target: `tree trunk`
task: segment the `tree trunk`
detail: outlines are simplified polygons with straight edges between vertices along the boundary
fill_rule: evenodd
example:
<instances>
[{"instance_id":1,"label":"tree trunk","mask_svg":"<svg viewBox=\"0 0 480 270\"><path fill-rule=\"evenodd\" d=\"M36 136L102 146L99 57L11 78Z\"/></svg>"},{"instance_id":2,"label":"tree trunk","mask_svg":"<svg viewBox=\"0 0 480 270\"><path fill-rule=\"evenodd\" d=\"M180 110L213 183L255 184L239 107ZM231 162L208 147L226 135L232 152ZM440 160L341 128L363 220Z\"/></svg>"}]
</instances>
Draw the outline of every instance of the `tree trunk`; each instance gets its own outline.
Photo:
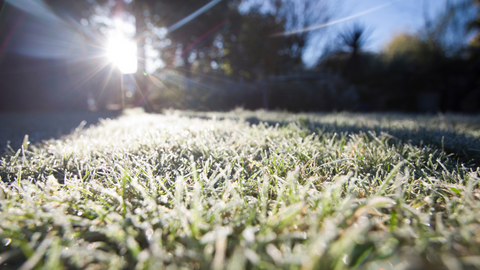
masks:
<instances>
[{"instance_id":1,"label":"tree trunk","mask_svg":"<svg viewBox=\"0 0 480 270\"><path fill-rule=\"evenodd\" d=\"M187 53L183 56L185 76L186 80L185 81L185 89L187 92L191 90L191 82L190 84L191 78L191 64L188 60L189 53Z\"/></svg>"},{"instance_id":2,"label":"tree trunk","mask_svg":"<svg viewBox=\"0 0 480 270\"><path fill-rule=\"evenodd\" d=\"M140 106L147 110L148 112L149 108L147 98L147 80L146 69L145 44L145 39L144 30L146 29L145 20L143 13L143 3L139 0L135 0L134 3L135 25L136 29L135 39L137 43L137 49L138 67L137 72L135 78L137 86L136 91L135 106Z\"/></svg>"}]
</instances>

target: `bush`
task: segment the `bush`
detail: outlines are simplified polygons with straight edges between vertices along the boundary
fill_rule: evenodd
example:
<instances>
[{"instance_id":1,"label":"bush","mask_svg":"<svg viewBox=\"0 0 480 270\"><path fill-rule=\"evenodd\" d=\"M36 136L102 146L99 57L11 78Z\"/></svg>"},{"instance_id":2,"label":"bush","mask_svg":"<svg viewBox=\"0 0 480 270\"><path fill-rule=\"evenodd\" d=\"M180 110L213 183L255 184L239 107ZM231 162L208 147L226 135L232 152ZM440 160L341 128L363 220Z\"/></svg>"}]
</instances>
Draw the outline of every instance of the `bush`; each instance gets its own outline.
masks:
<instances>
[{"instance_id":1,"label":"bush","mask_svg":"<svg viewBox=\"0 0 480 270\"><path fill-rule=\"evenodd\" d=\"M445 58L441 50L432 43L422 39L418 36L404 33L394 37L391 42L386 45L383 51L383 59L387 66L393 65L401 63L409 65L413 64L418 66L429 67L433 66L440 59Z\"/></svg>"}]
</instances>

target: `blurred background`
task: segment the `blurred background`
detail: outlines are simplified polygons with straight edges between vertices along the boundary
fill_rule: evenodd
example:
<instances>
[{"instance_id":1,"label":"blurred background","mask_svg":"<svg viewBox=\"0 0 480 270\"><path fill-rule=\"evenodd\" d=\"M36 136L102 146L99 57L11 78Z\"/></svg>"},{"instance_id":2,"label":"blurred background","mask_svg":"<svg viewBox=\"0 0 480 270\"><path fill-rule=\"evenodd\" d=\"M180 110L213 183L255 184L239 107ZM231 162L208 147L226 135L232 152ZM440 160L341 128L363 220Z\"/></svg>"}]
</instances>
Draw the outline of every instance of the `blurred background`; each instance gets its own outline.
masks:
<instances>
[{"instance_id":1,"label":"blurred background","mask_svg":"<svg viewBox=\"0 0 480 270\"><path fill-rule=\"evenodd\" d=\"M451 112L476 113L480 112L480 17L478 0L405 0L399 1L367 0L65 0L0 0L0 111L112 111L141 106L152 112L170 108L206 111L213 110L230 110L235 108L301 111L360 111Z\"/></svg>"}]
</instances>

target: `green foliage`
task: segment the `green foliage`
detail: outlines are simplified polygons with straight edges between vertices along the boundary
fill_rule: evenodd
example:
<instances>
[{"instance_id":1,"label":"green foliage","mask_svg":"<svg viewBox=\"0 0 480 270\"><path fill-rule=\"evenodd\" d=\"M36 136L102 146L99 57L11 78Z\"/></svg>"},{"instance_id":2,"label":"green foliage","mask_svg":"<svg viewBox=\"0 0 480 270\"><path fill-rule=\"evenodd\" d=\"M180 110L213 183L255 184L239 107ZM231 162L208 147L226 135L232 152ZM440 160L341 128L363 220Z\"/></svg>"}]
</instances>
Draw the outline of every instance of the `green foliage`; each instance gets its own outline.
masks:
<instances>
[{"instance_id":1,"label":"green foliage","mask_svg":"<svg viewBox=\"0 0 480 270\"><path fill-rule=\"evenodd\" d=\"M478 57L478 48L466 46L470 33L467 26L477 9L472 9L473 0L455 0L446 2L434 18L428 18L428 12L424 14L425 26L414 34L404 33L396 35L379 53L357 53L356 61L353 61L356 49L361 46L349 46L350 50L333 50L322 58L318 66L320 70L331 70L341 75L359 88L360 102L371 110L432 111L447 111L478 112L478 75L480 68ZM354 27L348 34L346 39L344 34L338 37L337 44L354 44L363 37L362 28ZM425 1L425 11L428 10L428 3L434 1Z\"/></svg>"},{"instance_id":2,"label":"green foliage","mask_svg":"<svg viewBox=\"0 0 480 270\"><path fill-rule=\"evenodd\" d=\"M252 81L265 76L279 74L299 68L302 64L301 56L306 42L306 37L303 35L294 35L286 37L270 37L273 33L285 32L285 19L271 14L263 14L255 10L253 10L248 13L238 16L238 21L232 21L230 25L229 31L224 33L224 39L225 55L221 60L224 65L222 66L228 74L235 78L242 78L243 80Z\"/></svg>"},{"instance_id":3,"label":"green foliage","mask_svg":"<svg viewBox=\"0 0 480 270\"><path fill-rule=\"evenodd\" d=\"M227 113L200 113L167 111L163 116L130 111L117 120L103 120L99 126L75 132L60 140L51 140L5 155L0 162L0 255L0 266L5 269L25 268L52 269L77 268L102 269L208 269L373 269L406 268L431 269L455 266L478 267L480 197L478 169L454 155L478 153L479 117L441 116L326 114L299 114L235 111Z\"/></svg>"},{"instance_id":4,"label":"green foliage","mask_svg":"<svg viewBox=\"0 0 480 270\"><path fill-rule=\"evenodd\" d=\"M385 60L387 63L398 62L403 62L406 64L414 64L426 66L432 66L438 58L441 58L441 53L435 45L428 42L415 35L407 34L401 34L394 37L385 47L383 51L384 53Z\"/></svg>"},{"instance_id":5,"label":"green foliage","mask_svg":"<svg viewBox=\"0 0 480 270\"><path fill-rule=\"evenodd\" d=\"M477 32L471 41L470 44L475 47L480 47L480 7L479 9L480 2L477 0L475 2L474 0L475 7L477 10L477 15L475 19L470 22L469 27L472 29L476 30Z\"/></svg>"}]
</instances>

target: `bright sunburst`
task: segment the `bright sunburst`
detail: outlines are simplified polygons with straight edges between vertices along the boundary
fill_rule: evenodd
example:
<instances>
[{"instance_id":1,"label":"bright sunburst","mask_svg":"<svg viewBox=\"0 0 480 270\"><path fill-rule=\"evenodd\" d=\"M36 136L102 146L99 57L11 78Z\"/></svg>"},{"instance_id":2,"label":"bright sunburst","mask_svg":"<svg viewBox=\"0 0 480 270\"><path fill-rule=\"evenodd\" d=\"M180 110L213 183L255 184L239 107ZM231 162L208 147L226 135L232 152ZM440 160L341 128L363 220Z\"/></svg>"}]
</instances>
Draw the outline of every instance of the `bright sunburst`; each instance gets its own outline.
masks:
<instances>
[{"instance_id":1,"label":"bright sunburst","mask_svg":"<svg viewBox=\"0 0 480 270\"><path fill-rule=\"evenodd\" d=\"M135 42L127 38L120 33L115 33L109 37L106 49L107 55L110 60L116 65L123 74L129 74L137 72L137 46Z\"/></svg>"}]
</instances>

